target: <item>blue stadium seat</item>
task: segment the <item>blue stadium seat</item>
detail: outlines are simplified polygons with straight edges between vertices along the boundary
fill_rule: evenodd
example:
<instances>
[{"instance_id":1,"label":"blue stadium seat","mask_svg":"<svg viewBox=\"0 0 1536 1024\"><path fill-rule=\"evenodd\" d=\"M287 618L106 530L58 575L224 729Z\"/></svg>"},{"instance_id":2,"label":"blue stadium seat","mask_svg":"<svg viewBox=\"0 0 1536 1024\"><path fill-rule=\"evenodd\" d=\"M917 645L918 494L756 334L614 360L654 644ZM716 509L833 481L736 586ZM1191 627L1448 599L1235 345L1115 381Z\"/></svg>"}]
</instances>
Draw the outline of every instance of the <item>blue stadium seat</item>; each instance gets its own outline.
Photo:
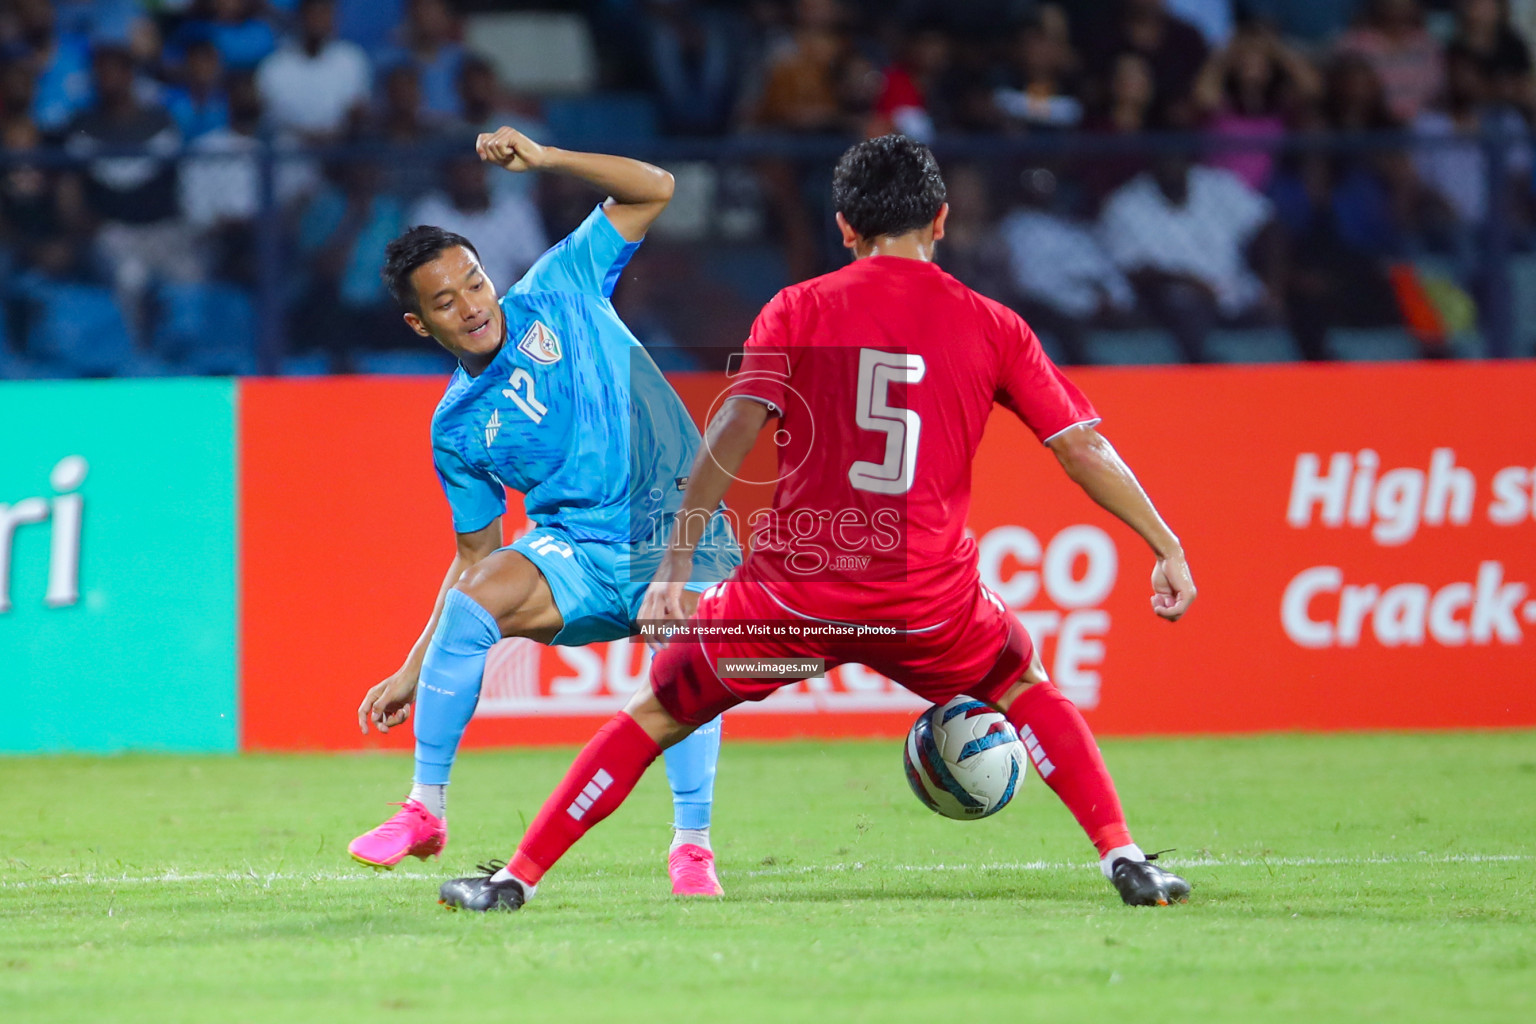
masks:
<instances>
[{"instance_id":1,"label":"blue stadium seat","mask_svg":"<svg viewBox=\"0 0 1536 1024\"><path fill-rule=\"evenodd\" d=\"M0 380L14 380L29 379L37 375L38 367L30 361L21 356L13 353L4 345L0 343Z\"/></svg>"},{"instance_id":2,"label":"blue stadium seat","mask_svg":"<svg viewBox=\"0 0 1536 1024\"><path fill-rule=\"evenodd\" d=\"M26 346L28 354L54 363L62 374L74 376L110 376L130 374L150 368L135 348L126 322L109 289L93 285L35 280L26 287L26 298L31 308L31 323Z\"/></svg>"},{"instance_id":3,"label":"blue stadium seat","mask_svg":"<svg viewBox=\"0 0 1536 1024\"><path fill-rule=\"evenodd\" d=\"M160 359L152 354L146 353L138 353L127 362L119 372L120 377L169 377L185 375L184 369Z\"/></svg>"},{"instance_id":4,"label":"blue stadium seat","mask_svg":"<svg viewBox=\"0 0 1536 1024\"><path fill-rule=\"evenodd\" d=\"M441 376L452 372L454 362L447 354L423 350L419 351L376 352L360 354L355 361L359 372L370 374L421 375Z\"/></svg>"},{"instance_id":5,"label":"blue stadium seat","mask_svg":"<svg viewBox=\"0 0 1536 1024\"><path fill-rule=\"evenodd\" d=\"M1474 330L1452 337L1449 341L1449 349L1456 358L1465 359L1483 359L1488 358L1488 349L1486 341L1480 332Z\"/></svg>"},{"instance_id":6,"label":"blue stadium seat","mask_svg":"<svg viewBox=\"0 0 1536 1024\"><path fill-rule=\"evenodd\" d=\"M657 135L657 115L653 101L642 93L597 93L592 95L551 98L544 103L544 118L553 138L564 146L596 146L648 141Z\"/></svg>"},{"instance_id":7,"label":"blue stadium seat","mask_svg":"<svg viewBox=\"0 0 1536 1024\"><path fill-rule=\"evenodd\" d=\"M1182 354L1169 332L1158 329L1125 329L1121 330L1100 330L1089 333L1084 342L1085 354L1090 363L1098 365L1158 365L1183 363Z\"/></svg>"},{"instance_id":8,"label":"blue stadium seat","mask_svg":"<svg viewBox=\"0 0 1536 1024\"><path fill-rule=\"evenodd\" d=\"M755 308L764 305L782 288L791 283L782 248L771 244L718 245L710 249L707 264L700 268L712 278L728 286L749 305Z\"/></svg>"},{"instance_id":9,"label":"blue stadium seat","mask_svg":"<svg viewBox=\"0 0 1536 1024\"><path fill-rule=\"evenodd\" d=\"M162 284L156 292L160 314L152 335L152 345L156 353L191 374L250 374L255 372L256 320L254 305L249 295L237 286L224 283L201 284Z\"/></svg>"},{"instance_id":10,"label":"blue stadium seat","mask_svg":"<svg viewBox=\"0 0 1536 1024\"><path fill-rule=\"evenodd\" d=\"M1536 254L1524 253L1510 257L1509 270L1512 293L1513 317L1516 328L1512 354L1516 356L1536 356Z\"/></svg>"},{"instance_id":11,"label":"blue stadium seat","mask_svg":"<svg viewBox=\"0 0 1536 1024\"><path fill-rule=\"evenodd\" d=\"M1413 361L1422 357L1419 343L1403 328L1332 328L1329 333L1328 344L1337 358L1347 361Z\"/></svg>"},{"instance_id":12,"label":"blue stadium seat","mask_svg":"<svg viewBox=\"0 0 1536 1024\"><path fill-rule=\"evenodd\" d=\"M324 376L330 372L330 357L323 353L307 353L309 354L285 356L282 360L280 373L284 376Z\"/></svg>"},{"instance_id":13,"label":"blue stadium seat","mask_svg":"<svg viewBox=\"0 0 1536 1024\"><path fill-rule=\"evenodd\" d=\"M1212 332L1206 339L1206 354L1211 361L1221 363L1286 363L1299 361L1300 355L1289 332L1282 327L1247 329L1220 329Z\"/></svg>"},{"instance_id":14,"label":"blue stadium seat","mask_svg":"<svg viewBox=\"0 0 1536 1024\"><path fill-rule=\"evenodd\" d=\"M338 0L335 6L335 19L337 35L341 38L357 43L371 53L382 49L391 43L391 34L404 19L405 0Z\"/></svg>"},{"instance_id":15,"label":"blue stadium seat","mask_svg":"<svg viewBox=\"0 0 1536 1024\"><path fill-rule=\"evenodd\" d=\"M1362 4L1362 0L1246 0L1246 8L1250 13L1274 22L1283 34L1311 42L1324 42L1348 26Z\"/></svg>"}]
</instances>

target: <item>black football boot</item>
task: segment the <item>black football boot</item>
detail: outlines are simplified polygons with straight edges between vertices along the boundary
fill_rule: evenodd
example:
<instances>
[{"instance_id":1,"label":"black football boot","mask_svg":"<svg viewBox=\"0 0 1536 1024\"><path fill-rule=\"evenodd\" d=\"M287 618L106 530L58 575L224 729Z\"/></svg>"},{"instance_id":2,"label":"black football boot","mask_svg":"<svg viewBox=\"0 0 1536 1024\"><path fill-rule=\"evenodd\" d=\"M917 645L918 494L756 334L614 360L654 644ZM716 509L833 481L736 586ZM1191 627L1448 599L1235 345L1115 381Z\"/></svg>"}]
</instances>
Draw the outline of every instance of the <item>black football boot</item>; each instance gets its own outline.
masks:
<instances>
[{"instance_id":1,"label":"black football boot","mask_svg":"<svg viewBox=\"0 0 1536 1024\"><path fill-rule=\"evenodd\" d=\"M1117 859L1112 866L1111 881L1127 906L1165 906L1173 902L1187 902L1191 889L1189 883L1182 878L1152 863L1159 854L1150 854L1145 861L1135 861L1125 858Z\"/></svg>"},{"instance_id":2,"label":"black football boot","mask_svg":"<svg viewBox=\"0 0 1536 1024\"><path fill-rule=\"evenodd\" d=\"M476 867L484 874L445 881L440 888L439 903L453 910L463 909L484 912L492 910L512 911L520 909L528 897L522 884L514 878L494 883L491 877L505 866L504 862L494 860Z\"/></svg>"}]
</instances>

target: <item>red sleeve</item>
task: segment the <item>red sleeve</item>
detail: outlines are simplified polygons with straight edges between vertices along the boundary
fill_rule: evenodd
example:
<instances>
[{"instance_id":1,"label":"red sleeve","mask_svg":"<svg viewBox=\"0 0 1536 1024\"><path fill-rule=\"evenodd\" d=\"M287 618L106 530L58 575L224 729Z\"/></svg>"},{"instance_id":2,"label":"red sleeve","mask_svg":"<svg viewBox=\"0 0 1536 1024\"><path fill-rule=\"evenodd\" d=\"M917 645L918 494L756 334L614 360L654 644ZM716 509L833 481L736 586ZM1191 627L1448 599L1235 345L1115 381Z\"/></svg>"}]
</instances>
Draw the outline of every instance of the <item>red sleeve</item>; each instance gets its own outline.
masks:
<instances>
[{"instance_id":1,"label":"red sleeve","mask_svg":"<svg viewBox=\"0 0 1536 1024\"><path fill-rule=\"evenodd\" d=\"M1101 418L1088 399L1047 356L1034 332L1018 315L1004 309L1001 323L1002 343L999 347L1000 362L996 400L1018 416L1043 443L1074 425L1096 425Z\"/></svg>"},{"instance_id":2,"label":"red sleeve","mask_svg":"<svg viewBox=\"0 0 1536 1024\"><path fill-rule=\"evenodd\" d=\"M790 316L790 306L785 292L781 291L759 312L739 359L733 359L729 369L731 397L753 398L768 404L777 414L785 411L784 396L792 370Z\"/></svg>"}]
</instances>

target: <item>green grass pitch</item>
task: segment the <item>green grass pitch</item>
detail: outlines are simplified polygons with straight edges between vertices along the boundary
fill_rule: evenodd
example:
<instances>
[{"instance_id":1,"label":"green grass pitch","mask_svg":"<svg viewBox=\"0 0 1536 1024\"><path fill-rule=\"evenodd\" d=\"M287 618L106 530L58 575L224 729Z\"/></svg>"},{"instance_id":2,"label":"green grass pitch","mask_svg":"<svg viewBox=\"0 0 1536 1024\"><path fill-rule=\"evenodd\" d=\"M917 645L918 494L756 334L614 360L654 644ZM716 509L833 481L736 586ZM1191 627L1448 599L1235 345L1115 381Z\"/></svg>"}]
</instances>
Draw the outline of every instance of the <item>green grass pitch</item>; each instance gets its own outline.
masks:
<instances>
[{"instance_id":1,"label":"green grass pitch","mask_svg":"<svg viewBox=\"0 0 1536 1024\"><path fill-rule=\"evenodd\" d=\"M717 795L716 842L727 899L689 902L670 897L663 868L670 808L663 773L654 769L628 804L551 873L531 907L515 915L450 914L435 904L437 880L508 851L571 755L569 750L467 754L451 792L452 841L445 859L378 875L346 860L345 842L381 818L409 775L409 762L394 756L1 758L0 1019L15 1024L48 1021L136 1022L565 1021L644 1022L1003 1020L1148 1024L1163 1021L1536 1021L1536 732L1112 741L1104 745L1140 843L1171 847L1196 889L1186 907L1127 909L1092 867L1092 852L1065 811L1036 777L1004 812L984 822L954 823L929 814L905 788L897 742L754 744L726 741Z\"/></svg>"}]
</instances>

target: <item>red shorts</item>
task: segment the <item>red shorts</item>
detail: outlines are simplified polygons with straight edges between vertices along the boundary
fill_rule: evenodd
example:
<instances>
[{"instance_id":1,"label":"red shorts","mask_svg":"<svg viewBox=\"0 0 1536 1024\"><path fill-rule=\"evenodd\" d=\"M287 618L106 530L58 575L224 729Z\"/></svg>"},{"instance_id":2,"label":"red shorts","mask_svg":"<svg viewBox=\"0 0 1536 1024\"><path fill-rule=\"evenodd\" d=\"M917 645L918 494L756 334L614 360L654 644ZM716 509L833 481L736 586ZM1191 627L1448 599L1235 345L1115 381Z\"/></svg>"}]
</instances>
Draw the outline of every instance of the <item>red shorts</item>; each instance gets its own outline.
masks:
<instances>
[{"instance_id":1,"label":"red shorts","mask_svg":"<svg viewBox=\"0 0 1536 1024\"><path fill-rule=\"evenodd\" d=\"M701 725L742 701L761 701L780 688L802 681L796 677L765 679L720 677L715 666L723 658L803 658L824 660L827 670L844 663L860 663L890 678L913 693L936 704L963 694L994 704L1021 678L1033 657L1033 643L1025 629L996 596L979 584L972 604L932 628L878 641L847 639L702 639L695 635L671 641L653 660L650 677L653 692L672 717L685 724ZM732 581L713 587L701 599L694 621L741 622L783 621L793 616L757 584Z\"/></svg>"}]
</instances>

